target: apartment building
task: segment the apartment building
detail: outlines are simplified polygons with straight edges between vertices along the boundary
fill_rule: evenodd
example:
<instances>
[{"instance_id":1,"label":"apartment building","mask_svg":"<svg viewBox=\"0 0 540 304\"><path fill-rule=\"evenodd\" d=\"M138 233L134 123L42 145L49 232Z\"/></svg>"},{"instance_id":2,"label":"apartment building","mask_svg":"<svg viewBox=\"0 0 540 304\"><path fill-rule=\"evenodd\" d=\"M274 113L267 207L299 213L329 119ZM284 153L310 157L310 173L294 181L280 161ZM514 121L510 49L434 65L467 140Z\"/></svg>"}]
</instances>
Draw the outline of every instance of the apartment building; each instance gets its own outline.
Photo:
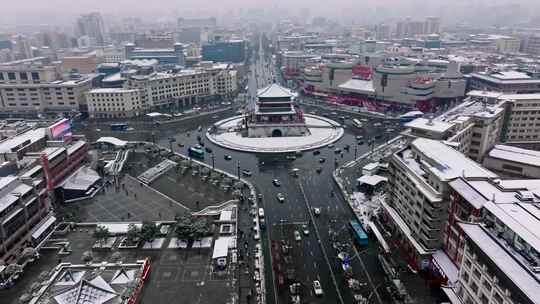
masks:
<instances>
[{"instance_id":1,"label":"apartment building","mask_svg":"<svg viewBox=\"0 0 540 304\"><path fill-rule=\"evenodd\" d=\"M450 191L448 183L461 176L472 178L494 178L496 175L459 152L440 141L422 138L417 138L408 147L393 154L389 164L389 189L387 199L383 204L384 218L394 228L396 239L401 240L403 248L407 253L407 258L410 265L419 269L426 267L432 254L442 246L444 225L448 217L448 208L450 200Z\"/></svg>"},{"instance_id":2,"label":"apartment building","mask_svg":"<svg viewBox=\"0 0 540 304\"><path fill-rule=\"evenodd\" d=\"M191 104L208 97L226 97L237 91L237 73L226 65L217 65L217 66L188 69L173 72L161 73L153 73L149 75L131 75L123 87L131 89L138 89L142 90L141 104L146 104L153 108L176 106L180 104L186 105Z\"/></svg>"},{"instance_id":3,"label":"apartment building","mask_svg":"<svg viewBox=\"0 0 540 304\"><path fill-rule=\"evenodd\" d=\"M39 177L32 179L24 179L16 176L0 177L0 259L7 264L16 262L20 257L21 252L27 247L35 247L46 235L50 233L56 220L50 211L51 205L46 193L44 180Z\"/></svg>"},{"instance_id":4,"label":"apartment building","mask_svg":"<svg viewBox=\"0 0 540 304\"><path fill-rule=\"evenodd\" d=\"M499 38L496 42L496 46L497 52L504 54L512 54L519 53L521 44L521 40L519 38L504 36Z\"/></svg>"},{"instance_id":5,"label":"apartment building","mask_svg":"<svg viewBox=\"0 0 540 304\"><path fill-rule=\"evenodd\" d=\"M142 97L142 91L138 89L108 88L102 88L98 89L93 89L87 92L88 113L90 118L117 118L138 116L148 108L148 104L144 103Z\"/></svg>"},{"instance_id":6,"label":"apartment building","mask_svg":"<svg viewBox=\"0 0 540 304\"><path fill-rule=\"evenodd\" d=\"M535 93L533 94L505 94L498 97L501 100L506 100L508 103L507 112L508 118L508 122L503 134L503 141L510 143L540 143L540 93Z\"/></svg>"},{"instance_id":7,"label":"apartment building","mask_svg":"<svg viewBox=\"0 0 540 304\"><path fill-rule=\"evenodd\" d=\"M41 57L6 63L0 65L0 111L7 113L22 113L71 112L86 111L86 106L85 93L92 88L95 75L73 75L68 79L63 79L61 75L59 63L52 63L47 58Z\"/></svg>"},{"instance_id":8,"label":"apartment building","mask_svg":"<svg viewBox=\"0 0 540 304\"><path fill-rule=\"evenodd\" d=\"M496 145L488 154L483 161L483 165L487 168L507 177L515 177L540 178L540 153L539 151L524 149L507 145Z\"/></svg>"},{"instance_id":9,"label":"apartment building","mask_svg":"<svg viewBox=\"0 0 540 304\"><path fill-rule=\"evenodd\" d=\"M524 180L516 179L502 180L497 178L479 179L460 178L450 182L450 191L451 203L445 232L443 249L456 267L456 280L443 289L449 297L451 303L470 303L474 304L495 303L540 303L537 293L540 287L540 237L538 230L540 223L535 207L540 201L540 180Z\"/></svg>"},{"instance_id":10,"label":"apartment building","mask_svg":"<svg viewBox=\"0 0 540 304\"><path fill-rule=\"evenodd\" d=\"M472 159L481 162L485 156L494 145L499 142L505 121L506 105L506 100L502 100L498 99L499 93L492 94L488 92L474 91L468 92L468 99L462 103L437 117L429 119L423 118L418 118L404 125L410 129L403 132L404 135L414 137L421 137L440 140L444 140L446 144L463 153Z\"/></svg>"}]
</instances>

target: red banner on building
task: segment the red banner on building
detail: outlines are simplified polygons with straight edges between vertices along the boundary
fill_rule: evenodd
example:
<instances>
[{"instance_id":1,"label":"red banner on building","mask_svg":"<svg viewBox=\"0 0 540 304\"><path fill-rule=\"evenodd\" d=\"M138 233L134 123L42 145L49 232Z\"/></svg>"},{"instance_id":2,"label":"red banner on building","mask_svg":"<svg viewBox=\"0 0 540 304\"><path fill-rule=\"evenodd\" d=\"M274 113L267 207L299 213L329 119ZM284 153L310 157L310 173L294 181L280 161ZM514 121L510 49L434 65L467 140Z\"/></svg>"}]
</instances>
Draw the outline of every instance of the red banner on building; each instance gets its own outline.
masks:
<instances>
[{"instance_id":1,"label":"red banner on building","mask_svg":"<svg viewBox=\"0 0 540 304\"><path fill-rule=\"evenodd\" d=\"M372 68L367 66L359 65L355 65L354 67L353 65L352 72L353 76L360 78L364 80L370 80L372 76Z\"/></svg>"}]
</instances>

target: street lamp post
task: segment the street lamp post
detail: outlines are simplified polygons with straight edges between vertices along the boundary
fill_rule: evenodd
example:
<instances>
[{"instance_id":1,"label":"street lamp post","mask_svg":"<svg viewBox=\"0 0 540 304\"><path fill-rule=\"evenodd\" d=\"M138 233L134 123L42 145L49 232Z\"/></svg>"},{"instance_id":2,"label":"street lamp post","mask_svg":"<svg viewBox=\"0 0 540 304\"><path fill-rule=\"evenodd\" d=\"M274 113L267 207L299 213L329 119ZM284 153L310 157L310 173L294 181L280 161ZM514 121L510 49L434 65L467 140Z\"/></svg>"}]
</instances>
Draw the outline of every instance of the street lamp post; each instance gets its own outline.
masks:
<instances>
[{"instance_id":1,"label":"street lamp post","mask_svg":"<svg viewBox=\"0 0 540 304\"><path fill-rule=\"evenodd\" d=\"M358 145L355 145L354 160L358 159L357 158Z\"/></svg>"},{"instance_id":2,"label":"street lamp post","mask_svg":"<svg viewBox=\"0 0 540 304\"><path fill-rule=\"evenodd\" d=\"M212 164L212 168L214 171L215 167L215 157L213 153L211 154Z\"/></svg>"},{"instance_id":3,"label":"street lamp post","mask_svg":"<svg viewBox=\"0 0 540 304\"><path fill-rule=\"evenodd\" d=\"M240 180L240 161L237 161L237 172L238 180Z\"/></svg>"}]
</instances>

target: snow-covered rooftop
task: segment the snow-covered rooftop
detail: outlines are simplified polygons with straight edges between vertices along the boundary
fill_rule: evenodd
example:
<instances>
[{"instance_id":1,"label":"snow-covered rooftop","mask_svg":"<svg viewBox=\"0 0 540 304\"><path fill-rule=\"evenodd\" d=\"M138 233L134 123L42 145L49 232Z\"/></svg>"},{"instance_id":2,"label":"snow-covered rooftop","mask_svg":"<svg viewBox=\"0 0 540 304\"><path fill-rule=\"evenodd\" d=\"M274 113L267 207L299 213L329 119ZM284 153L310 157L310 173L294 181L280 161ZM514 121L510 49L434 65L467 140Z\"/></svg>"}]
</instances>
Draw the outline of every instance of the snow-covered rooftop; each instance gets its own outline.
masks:
<instances>
[{"instance_id":1,"label":"snow-covered rooftop","mask_svg":"<svg viewBox=\"0 0 540 304\"><path fill-rule=\"evenodd\" d=\"M360 93L366 93L370 94L375 92L374 85L373 87L373 82L370 80L355 79L353 78L338 86L340 90L349 91Z\"/></svg>"},{"instance_id":2,"label":"snow-covered rooftop","mask_svg":"<svg viewBox=\"0 0 540 304\"><path fill-rule=\"evenodd\" d=\"M382 182L385 182L389 180L385 177L384 177L377 175L364 175L357 179L357 182L360 184L367 184L371 186L375 186Z\"/></svg>"},{"instance_id":3,"label":"snow-covered rooftop","mask_svg":"<svg viewBox=\"0 0 540 304\"><path fill-rule=\"evenodd\" d=\"M428 160L427 164L422 164L424 169L428 170L442 180L450 180L459 176L468 177L490 177L495 178L497 175L486 169L461 153L439 141L423 138L418 138L410 144L419 151Z\"/></svg>"},{"instance_id":4,"label":"snow-covered rooftop","mask_svg":"<svg viewBox=\"0 0 540 304\"><path fill-rule=\"evenodd\" d=\"M516 101L523 100L539 100L540 98L540 93L532 93L528 94L506 94L499 96L499 99L502 100Z\"/></svg>"},{"instance_id":5,"label":"snow-covered rooftop","mask_svg":"<svg viewBox=\"0 0 540 304\"><path fill-rule=\"evenodd\" d=\"M424 130L439 133L443 133L449 131L453 126L453 124L440 121L432 119L421 118L417 118L405 124L405 126L411 128Z\"/></svg>"},{"instance_id":6,"label":"snow-covered rooftop","mask_svg":"<svg viewBox=\"0 0 540 304\"><path fill-rule=\"evenodd\" d=\"M531 302L536 304L540 303L540 297L538 297L538 292L540 289L540 282L539 278L528 271L510 254L506 248L502 247L500 243L495 240L481 225L471 224L459 223L460 226L469 239L483 252L485 253L487 258L491 260L501 271L506 276L528 297Z\"/></svg>"},{"instance_id":7,"label":"snow-covered rooftop","mask_svg":"<svg viewBox=\"0 0 540 304\"><path fill-rule=\"evenodd\" d=\"M81 167L65 180L62 185L62 188L68 190L87 190L93 185L97 183L101 178L97 172L92 169L88 167Z\"/></svg>"},{"instance_id":8,"label":"snow-covered rooftop","mask_svg":"<svg viewBox=\"0 0 540 304\"><path fill-rule=\"evenodd\" d=\"M529 150L505 145L497 145L488 153L489 157L495 158L512 162L515 162L532 166L539 167L540 165L540 151Z\"/></svg>"},{"instance_id":9,"label":"snow-covered rooftop","mask_svg":"<svg viewBox=\"0 0 540 304\"><path fill-rule=\"evenodd\" d=\"M279 85L275 83L271 84L258 90L257 93L257 97L260 98L291 98L295 96L295 94L288 89Z\"/></svg>"},{"instance_id":10,"label":"snow-covered rooftop","mask_svg":"<svg viewBox=\"0 0 540 304\"><path fill-rule=\"evenodd\" d=\"M23 133L14 137L6 139L0 142L0 153L12 153L11 149L22 145L26 142L33 143L41 139L46 137L46 128L37 128L39 129L30 130Z\"/></svg>"},{"instance_id":11,"label":"snow-covered rooftop","mask_svg":"<svg viewBox=\"0 0 540 304\"><path fill-rule=\"evenodd\" d=\"M462 179L460 178L454 180L449 183L450 187L457 192L457 193L471 204L477 209L481 209L488 200L475 190L472 186Z\"/></svg>"},{"instance_id":12,"label":"snow-covered rooftop","mask_svg":"<svg viewBox=\"0 0 540 304\"><path fill-rule=\"evenodd\" d=\"M101 137L95 142L100 143L106 143L111 144L117 147L122 147L126 145L127 143L127 141L122 140L115 137Z\"/></svg>"}]
</instances>

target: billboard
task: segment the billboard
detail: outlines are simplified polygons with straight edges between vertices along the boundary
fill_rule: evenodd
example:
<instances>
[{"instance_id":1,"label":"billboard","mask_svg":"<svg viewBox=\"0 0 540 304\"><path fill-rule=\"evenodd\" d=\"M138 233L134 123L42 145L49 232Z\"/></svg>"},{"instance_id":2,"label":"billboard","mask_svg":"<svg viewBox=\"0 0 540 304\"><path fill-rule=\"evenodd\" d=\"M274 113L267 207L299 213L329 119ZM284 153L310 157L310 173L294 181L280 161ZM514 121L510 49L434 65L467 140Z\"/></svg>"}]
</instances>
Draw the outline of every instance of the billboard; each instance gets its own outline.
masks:
<instances>
[{"instance_id":1,"label":"billboard","mask_svg":"<svg viewBox=\"0 0 540 304\"><path fill-rule=\"evenodd\" d=\"M48 127L47 131L48 135L51 140L61 140L65 137L71 135L71 123L69 119L65 118L63 118L52 125Z\"/></svg>"}]
</instances>

